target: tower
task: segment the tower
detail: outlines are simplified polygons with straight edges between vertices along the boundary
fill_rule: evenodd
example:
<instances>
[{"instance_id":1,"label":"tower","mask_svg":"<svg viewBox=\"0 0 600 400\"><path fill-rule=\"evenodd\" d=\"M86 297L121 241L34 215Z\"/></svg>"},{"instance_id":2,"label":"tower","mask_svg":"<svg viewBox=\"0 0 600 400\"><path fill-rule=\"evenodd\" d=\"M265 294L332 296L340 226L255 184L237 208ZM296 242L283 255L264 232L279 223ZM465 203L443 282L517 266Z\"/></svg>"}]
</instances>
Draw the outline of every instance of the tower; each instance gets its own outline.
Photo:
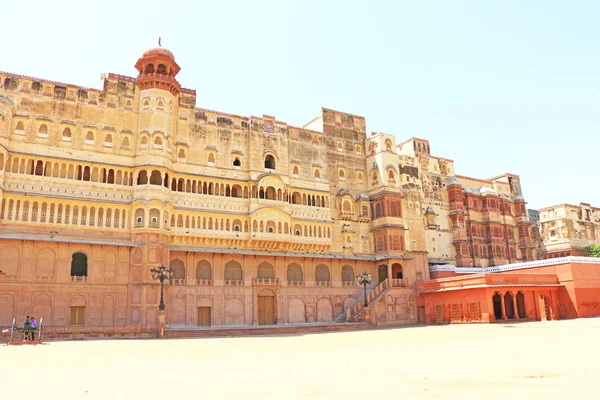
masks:
<instances>
[{"instance_id":1,"label":"tower","mask_svg":"<svg viewBox=\"0 0 600 400\"><path fill-rule=\"evenodd\" d=\"M136 154L136 164L132 210L134 219L133 223L132 238L138 245L133 257L132 276L139 276L142 282L151 282L150 269L162 265L169 266L169 232L171 225L170 215L172 210L171 194L172 178L169 174L173 163L178 161L173 138L176 136L179 96L182 88L176 78L180 69L172 52L160 46L160 41L159 46L147 49L134 65L139 74L135 82L139 90L137 105L138 124Z\"/></svg>"}]
</instances>

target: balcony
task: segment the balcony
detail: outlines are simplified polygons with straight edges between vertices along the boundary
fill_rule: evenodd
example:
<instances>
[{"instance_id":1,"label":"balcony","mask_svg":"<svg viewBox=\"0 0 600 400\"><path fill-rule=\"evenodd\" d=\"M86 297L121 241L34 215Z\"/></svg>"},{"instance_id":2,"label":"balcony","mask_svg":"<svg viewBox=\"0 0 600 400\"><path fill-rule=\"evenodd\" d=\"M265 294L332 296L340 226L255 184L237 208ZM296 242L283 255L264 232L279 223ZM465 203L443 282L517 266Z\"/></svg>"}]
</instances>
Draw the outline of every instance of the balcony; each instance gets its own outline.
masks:
<instances>
[{"instance_id":1,"label":"balcony","mask_svg":"<svg viewBox=\"0 0 600 400\"><path fill-rule=\"evenodd\" d=\"M315 281L315 285L318 287L329 287L331 286L331 282L329 281Z\"/></svg>"},{"instance_id":2,"label":"balcony","mask_svg":"<svg viewBox=\"0 0 600 400\"><path fill-rule=\"evenodd\" d=\"M213 284L213 283L212 279L196 279L196 286L212 286Z\"/></svg>"},{"instance_id":3,"label":"balcony","mask_svg":"<svg viewBox=\"0 0 600 400\"><path fill-rule=\"evenodd\" d=\"M254 279L254 284L257 285L277 285L279 284L279 280L278 278L268 277L257 277L255 278Z\"/></svg>"},{"instance_id":4,"label":"balcony","mask_svg":"<svg viewBox=\"0 0 600 400\"><path fill-rule=\"evenodd\" d=\"M184 286L185 284L185 279L183 278L172 278L170 284L176 286Z\"/></svg>"},{"instance_id":5,"label":"balcony","mask_svg":"<svg viewBox=\"0 0 600 400\"><path fill-rule=\"evenodd\" d=\"M87 276L71 276L71 282L76 283L86 283L87 281Z\"/></svg>"},{"instance_id":6,"label":"balcony","mask_svg":"<svg viewBox=\"0 0 600 400\"><path fill-rule=\"evenodd\" d=\"M287 281L287 286L290 287L302 287L304 286L304 282L302 281Z\"/></svg>"},{"instance_id":7,"label":"balcony","mask_svg":"<svg viewBox=\"0 0 600 400\"><path fill-rule=\"evenodd\" d=\"M342 286L345 287L352 287L357 286L357 284L355 280L351 280L353 281L342 281Z\"/></svg>"},{"instance_id":8,"label":"balcony","mask_svg":"<svg viewBox=\"0 0 600 400\"><path fill-rule=\"evenodd\" d=\"M240 279L238 280L225 280L225 286L232 287L240 287L244 286L244 281Z\"/></svg>"},{"instance_id":9,"label":"balcony","mask_svg":"<svg viewBox=\"0 0 600 400\"><path fill-rule=\"evenodd\" d=\"M394 287L405 287L404 280L402 279L391 279L391 286Z\"/></svg>"}]
</instances>

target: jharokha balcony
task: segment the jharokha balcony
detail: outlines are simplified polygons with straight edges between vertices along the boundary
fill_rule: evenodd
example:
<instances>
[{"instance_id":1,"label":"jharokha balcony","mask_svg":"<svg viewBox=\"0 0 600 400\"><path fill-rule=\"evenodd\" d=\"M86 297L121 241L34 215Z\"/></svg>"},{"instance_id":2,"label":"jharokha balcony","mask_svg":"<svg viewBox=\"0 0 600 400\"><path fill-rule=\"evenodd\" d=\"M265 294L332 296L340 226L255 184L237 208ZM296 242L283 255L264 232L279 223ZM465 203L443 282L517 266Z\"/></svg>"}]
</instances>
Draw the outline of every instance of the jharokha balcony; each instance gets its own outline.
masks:
<instances>
[{"instance_id":1,"label":"jharokha balcony","mask_svg":"<svg viewBox=\"0 0 600 400\"><path fill-rule=\"evenodd\" d=\"M241 279L238 280L236 279L232 280L225 280L225 286L236 287L240 287L244 286L244 281Z\"/></svg>"}]
</instances>

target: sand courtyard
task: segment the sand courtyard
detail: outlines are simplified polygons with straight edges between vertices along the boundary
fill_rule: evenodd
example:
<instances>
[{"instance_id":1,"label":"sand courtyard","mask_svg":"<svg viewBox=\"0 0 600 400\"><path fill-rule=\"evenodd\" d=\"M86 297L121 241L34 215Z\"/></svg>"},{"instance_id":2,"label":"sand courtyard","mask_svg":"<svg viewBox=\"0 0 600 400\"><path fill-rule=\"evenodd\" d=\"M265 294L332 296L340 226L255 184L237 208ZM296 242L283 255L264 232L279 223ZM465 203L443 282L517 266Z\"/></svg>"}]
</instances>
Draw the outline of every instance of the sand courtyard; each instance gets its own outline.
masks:
<instances>
[{"instance_id":1,"label":"sand courtyard","mask_svg":"<svg viewBox=\"0 0 600 400\"><path fill-rule=\"evenodd\" d=\"M511 325L463 325L418 327L309 335L302 336L169 340L117 340L54 342L36 346L0 346L0 398L36 397L70 399L115 399L126 398L159 399L430 399L600 399L600 319L526 323Z\"/></svg>"}]
</instances>

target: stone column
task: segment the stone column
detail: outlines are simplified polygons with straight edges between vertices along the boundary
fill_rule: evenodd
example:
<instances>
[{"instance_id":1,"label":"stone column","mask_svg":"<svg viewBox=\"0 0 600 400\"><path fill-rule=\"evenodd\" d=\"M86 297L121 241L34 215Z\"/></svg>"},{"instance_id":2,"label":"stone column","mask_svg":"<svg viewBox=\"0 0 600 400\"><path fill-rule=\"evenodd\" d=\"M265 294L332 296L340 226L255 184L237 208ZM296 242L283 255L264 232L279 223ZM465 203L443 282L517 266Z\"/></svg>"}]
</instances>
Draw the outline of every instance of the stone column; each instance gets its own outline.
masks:
<instances>
[{"instance_id":1,"label":"stone column","mask_svg":"<svg viewBox=\"0 0 600 400\"><path fill-rule=\"evenodd\" d=\"M514 318L518 320L520 318L518 314L517 304L516 299L516 295L513 295L512 300L513 298L513 306L514 314Z\"/></svg>"},{"instance_id":2,"label":"stone column","mask_svg":"<svg viewBox=\"0 0 600 400\"><path fill-rule=\"evenodd\" d=\"M505 305L505 293L503 296L501 293L501 300L502 316L502 320L507 320Z\"/></svg>"}]
</instances>

